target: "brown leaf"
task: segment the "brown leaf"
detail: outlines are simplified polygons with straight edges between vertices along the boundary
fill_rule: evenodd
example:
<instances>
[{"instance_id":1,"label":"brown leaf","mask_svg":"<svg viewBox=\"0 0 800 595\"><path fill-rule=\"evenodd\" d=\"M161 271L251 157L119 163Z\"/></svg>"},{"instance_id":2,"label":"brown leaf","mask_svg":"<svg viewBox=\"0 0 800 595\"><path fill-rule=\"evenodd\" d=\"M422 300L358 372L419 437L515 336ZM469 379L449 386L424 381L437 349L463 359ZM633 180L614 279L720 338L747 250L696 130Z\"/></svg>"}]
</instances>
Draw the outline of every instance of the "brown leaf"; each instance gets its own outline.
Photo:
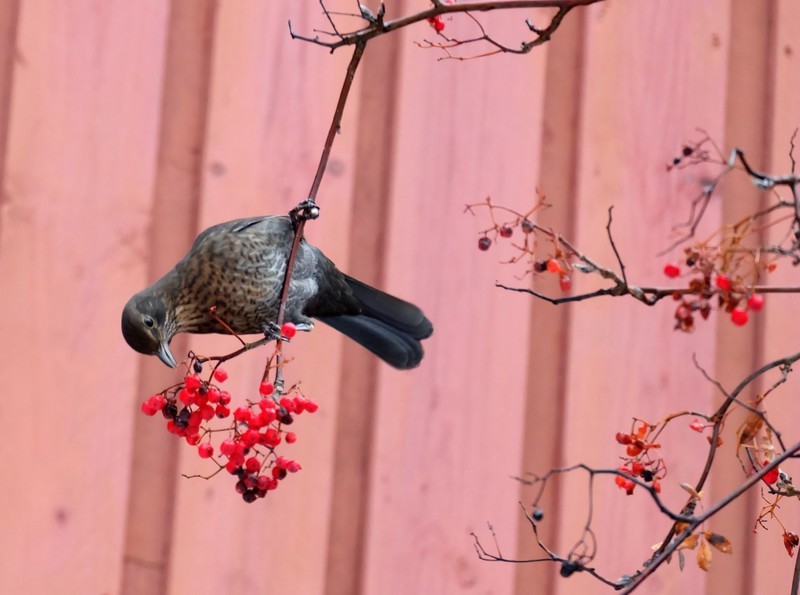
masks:
<instances>
[{"instance_id":1,"label":"brown leaf","mask_svg":"<svg viewBox=\"0 0 800 595\"><path fill-rule=\"evenodd\" d=\"M707 571L710 565L712 557L712 551L707 541L702 539L699 544L699 548L697 556L697 561L698 565L702 570Z\"/></svg>"},{"instance_id":2,"label":"brown leaf","mask_svg":"<svg viewBox=\"0 0 800 595\"><path fill-rule=\"evenodd\" d=\"M753 441L760 430L763 426L764 422L763 418L756 412L751 412L737 431L738 446L737 449L737 456L740 447L746 443L749 444Z\"/></svg>"},{"instance_id":3,"label":"brown leaf","mask_svg":"<svg viewBox=\"0 0 800 595\"><path fill-rule=\"evenodd\" d=\"M800 538L796 534L789 532L784 532L783 537L784 545L790 557L792 557L794 552L794 548L800 544Z\"/></svg>"},{"instance_id":4,"label":"brown leaf","mask_svg":"<svg viewBox=\"0 0 800 595\"><path fill-rule=\"evenodd\" d=\"M721 552L728 554L732 553L732 544L724 536L705 530L704 535L709 544Z\"/></svg>"},{"instance_id":5,"label":"brown leaf","mask_svg":"<svg viewBox=\"0 0 800 595\"><path fill-rule=\"evenodd\" d=\"M718 435L717 440L717 446L718 448L722 446L724 442L722 437ZM711 445L712 440L711 436L706 436L707 440Z\"/></svg>"},{"instance_id":6,"label":"brown leaf","mask_svg":"<svg viewBox=\"0 0 800 595\"><path fill-rule=\"evenodd\" d=\"M681 571L683 571L685 566L685 557L683 552L678 550L679 567Z\"/></svg>"},{"instance_id":7,"label":"brown leaf","mask_svg":"<svg viewBox=\"0 0 800 595\"><path fill-rule=\"evenodd\" d=\"M677 550L686 549L694 549L697 547L698 543L699 534L696 533L691 535L682 542L677 548Z\"/></svg>"}]
</instances>

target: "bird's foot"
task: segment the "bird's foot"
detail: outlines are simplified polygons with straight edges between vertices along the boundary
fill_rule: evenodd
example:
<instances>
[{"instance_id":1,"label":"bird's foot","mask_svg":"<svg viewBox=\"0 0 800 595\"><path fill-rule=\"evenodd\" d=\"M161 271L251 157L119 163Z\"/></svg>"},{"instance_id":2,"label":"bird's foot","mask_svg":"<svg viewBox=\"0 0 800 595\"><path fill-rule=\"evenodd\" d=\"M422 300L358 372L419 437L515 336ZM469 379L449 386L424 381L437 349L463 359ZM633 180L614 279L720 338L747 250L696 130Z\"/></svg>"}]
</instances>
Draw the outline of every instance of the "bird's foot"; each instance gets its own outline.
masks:
<instances>
[{"instance_id":1,"label":"bird's foot","mask_svg":"<svg viewBox=\"0 0 800 595\"><path fill-rule=\"evenodd\" d=\"M319 207L313 199L310 198L303 201L290 211L289 215L294 225L297 225L299 222L311 220L318 218L319 214Z\"/></svg>"},{"instance_id":2,"label":"bird's foot","mask_svg":"<svg viewBox=\"0 0 800 595\"><path fill-rule=\"evenodd\" d=\"M290 342L290 339L285 336L281 333L281 328L275 321L271 321L262 325L262 330L265 336L268 341L276 341L279 339L285 342ZM306 332L313 330L314 326L314 322L309 322L307 323L295 323L296 330Z\"/></svg>"}]
</instances>

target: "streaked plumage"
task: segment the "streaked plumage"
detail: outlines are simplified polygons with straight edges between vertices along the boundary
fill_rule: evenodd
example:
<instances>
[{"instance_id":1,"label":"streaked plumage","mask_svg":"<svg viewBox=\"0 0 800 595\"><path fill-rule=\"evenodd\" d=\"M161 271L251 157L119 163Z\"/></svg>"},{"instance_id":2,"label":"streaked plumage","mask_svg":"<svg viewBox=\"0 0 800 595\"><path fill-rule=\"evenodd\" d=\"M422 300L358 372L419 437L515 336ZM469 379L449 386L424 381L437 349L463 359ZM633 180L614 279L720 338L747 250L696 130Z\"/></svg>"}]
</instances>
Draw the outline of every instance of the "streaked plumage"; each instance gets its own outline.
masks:
<instances>
[{"instance_id":1,"label":"streaked plumage","mask_svg":"<svg viewBox=\"0 0 800 595\"><path fill-rule=\"evenodd\" d=\"M269 216L235 220L210 227L199 235L187 255L166 275L149 287L133 296L123 310L122 329L126 341L138 352L156 355L169 366L175 363L168 346L173 336L179 332L200 333L224 333L228 332L208 313L211 307L216 305L216 314L239 335L263 333L269 323L275 321L287 262L294 234L290 218L281 216ZM418 307L371 287L341 273L327 257L304 240L300 246L292 276L285 320L293 322L302 330L311 330L314 318L326 323L358 342L394 367L405 369L418 366L423 354L420 342L432 334L432 325Z\"/></svg>"}]
</instances>

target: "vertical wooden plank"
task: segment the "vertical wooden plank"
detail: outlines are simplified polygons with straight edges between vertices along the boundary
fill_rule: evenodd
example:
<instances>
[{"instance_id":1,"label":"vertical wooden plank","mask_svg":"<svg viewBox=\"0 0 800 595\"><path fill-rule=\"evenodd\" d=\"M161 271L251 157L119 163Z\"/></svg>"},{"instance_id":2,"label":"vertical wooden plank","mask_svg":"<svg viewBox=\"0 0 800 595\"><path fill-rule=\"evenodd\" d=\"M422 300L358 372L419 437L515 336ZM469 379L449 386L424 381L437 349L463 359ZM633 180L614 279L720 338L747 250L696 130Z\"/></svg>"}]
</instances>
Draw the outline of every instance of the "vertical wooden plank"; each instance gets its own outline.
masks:
<instances>
[{"instance_id":1,"label":"vertical wooden plank","mask_svg":"<svg viewBox=\"0 0 800 595\"><path fill-rule=\"evenodd\" d=\"M0 216L2 212L2 205L5 200L5 190L1 182L5 179L4 173L6 161L6 150L9 128L13 65L16 53L17 29L19 14L19 0L10 0L0 5ZM0 232L3 224L0 220Z\"/></svg>"},{"instance_id":2,"label":"vertical wooden plank","mask_svg":"<svg viewBox=\"0 0 800 595\"><path fill-rule=\"evenodd\" d=\"M605 232L609 206L614 205L613 233L632 283L644 285L669 285L661 272L665 259L655 257L670 241L670 226L684 220L704 174L703 168L666 173L665 166L700 124L718 139L722 135L727 33L727 3L721 0L668 2L655 0L646 4L608 3L590 9L586 39L577 177L575 244L602 264L618 268ZM625 299L597 299L570 306L566 412L562 438L562 458L569 463L583 462L601 468L615 467L621 452L613 433L629 428L634 415L654 422L677 410L711 408L713 392L691 365L692 352L706 367L713 367L715 348L715 320L699 326L692 336L673 332L673 304L665 302L652 309ZM594 567L612 579L634 571L670 526L643 493L628 498L609 480L598 480L593 500L595 514L592 526L599 541ZM677 483L696 479L702 468L700 453L708 447L706 441L679 424L664 436L662 453L670 469L663 496L668 504L679 509L686 496ZM567 548L578 538L587 513L588 493L585 482L577 477L564 482L557 520L560 530L558 543ZM694 592L703 579L698 569L690 564L683 573L668 567L651 579L647 592ZM570 593L579 589L594 593L607 589L584 574L556 582L557 593ZM596 280L577 278L573 290L580 293L598 286ZM713 204L705 219L713 230L719 220L719 208ZM668 258L680 259L680 251Z\"/></svg>"},{"instance_id":3,"label":"vertical wooden plank","mask_svg":"<svg viewBox=\"0 0 800 595\"><path fill-rule=\"evenodd\" d=\"M513 274L497 263L507 255L502 251L478 252L476 232L486 226L487 212L475 218L463 214L465 203L482 201L489 193L497 202L522 209L533 200L539 157L538 128L541 116L544 52L525 57L501 56L465 62L437 61L441 54L421 50L411 42L435 36L425 23L403 33L387 253L384 264L385 289L420 304L434 323L434 335L425 343L426 357L419 369L405 374L381 367L379 376L364 584L365 593L410 593L511 592L514 570L505 565L493 565L478 561L469 533L473 530L486 534L486 520L493 522L507 556L516 553L518 484L508 478L520 471L529 321L529 301L494 288L495 279L513 280ZM479 16L482 23L506 38L524 34L524 12ZM467 37L476 30L466 17L446 21L448 35Z\"/></svg>"},{"instance_id":4,"label":"vertical wooden plank","mask_svg":"<svg viewBox=\"0 0 800 595\"><path fill-rule=\"evenodd\" d=\"M770 70L771 26L773 3L758 4L740 0L732 0L730 18L730 43L729 47L725 133L726 148L737 146L744 149L753 166L762 168L769 163L769 107L772 80ZM761 503L757 491L753 490L733 503L714 519L714 528L725 535L736 546L736 557L720 556L707 579L708 591L747 594L759 590L753 582L755 575L749 565L742 564L741 559L753 559L755 544L751 523ZM718 350L715 376L727 387L734 386L748 373L763 363L763 317L756 317L746 327L735 327L726 320L718 326ZM722 217L725 222L739 221L764 205L764 194L743 176L730 176L723 186ZM710 493L714 501L724 497L743 481L740 461L727 452L719 461ZM722 436L729 443L736 443L736 430L745 417L745 412L739 411L732 414ZM745 399L753 399L761 383L755 383L752 390L743 395ZM760 242L762 238L756 237L752 243Z\"/></svg>"},{"instance_id":5,"label":"vertical wooden plank","mask_svg":"<svg viewBox=\"0 0 800 595\"><path fill-rule=\"evenodd\" d=\"M155 182L155 197L149 241L149 283L158 278L181 258L196 235L209 85L213 25L217 2L212 1L172 0L170 10L165 65L157 178ZM168 386L175 374L156 359L140 357L139 399L134 402L135 419L131 467L131 485L128 508L125 559L122 593L165 593L167 584L175 500L175 485L178 478L178 441L164 430L163 424L141 415L138 404L158 387ZM180 336L171 344L176 353L186 352L186 340ZM141 288L130 286L131 294Z\"/></svg>"},{"instance_id":6,"label":"vertical wooden plank","mask_svg":"<svg viewBox=\"0 0 800 595\"><path fill-rule=\"evenodd\" d=\"M325 49L290 39L286 25L288 18L300 32L327 26L316 3L235 3L220 3L216 21L200 217L200 228L225 220L252 215L286 212L307 195L349 58L348 49L331 56ZM312 333L295 338L287 352L293 360L286 371L290 382L301 380L304 392L321 404L319 413L296 420L297 444L283 446L283 453L300 461L304 468L264 500L248 506L234 490L232 478L221 474L212 480L179 480L169 590L175 593L253 593L274 592L320 593L324 590L333 462L333 446L341 368L341 342L336 333L320 324ZM307 226L308 239L341 265L346 262L351 200L355 135L359 95L355 87L320 195L321 218ZM255 396L268 351L261 350L230 362L227 388L240 401ZM199 337L190 343L200 353L224 353L233 349L237 342L226 337ZM181 446L181 473L210 472L207 463L197 458L195 449ZM197 573L198 552L213 552L214 563ZM325 3L332 9L353 9L349 2Z\"/></svg>"},{"instance_id":7,"label":"vertical wooden plank","mask_svg":"<svg viewBox=\"0 0 800 595\"><path fill-rule=\"evenodd\" d=\"M579 154L578 137L583 76L583 44L586 26L586 10L579 9L570 14L547 47L547 64L544 85L544 104L540 133L543 147L538 187L555 207L537 213L537 222L573 238L576 185L575 165ZM561 447L565 421L566 384L569 312L568 308L555 308L550 304L531 298L530 330L527 369L527 397L523 427L525 432L522 471L541 473L564 464ZM552 592L557 575L550 564L521 564L516 566L515 592L521 595L538 588L543 592ZM559 548L556 516L560 507L560 482L555 479L550 482L545 498L539 504L548 519L540 525L542 536L554 548ZM534 558L542 555L527 519L520 514L520 532L518 546L520 558ZM553 279L541 274L534 279L534 290L549 294L560 291ZM520 501L528 503L531 496L531 489L523 485L520 490Z\"/></svg>"},{"instance_id":8,"label":"vertical wooden plank","mask_svg":"<svg viewBox=\"0 0 800 595\"><path fill-rule=\"evenodd\" d=\"M363 566L371 477L371 461L374 449L375 409L379 372L383 364L368 352L350 341L343 346L341 379L343 390L337 414L335 451L330 522L325 592L331 595L350 595L362 592ZM347 271L353 276L378 288L384 285L384 264L388 227L388 199L393 174L397 101L399 80L385 74L399 70L400 42L396 36L388 36L370 43L360 71L361 92L352 204L353 215L349 231L350 251Z\"/></svg>"},{"instance_id":9,"label":"vertical wooden plank","mask_svg":"<svg viewBox=\"0 0 800 595\"><path fill-rule=\"evenodd\" d=\"M794 131L800 124L800 46L797 35L800 25L800 12L792 0L782 0L774 4L770 34L770 51L771 95L764 112L767 118L765 135L769 140L767 169L776 174L787 174L792 170L789 141ZM751 566L753 570L751 581L756 591L789 592L796 557L791 559L783 548L781 536L783 531L777 523L769 522L766 530L760 530L753 538L755 549ZM796 295L768 295L763 313L764 329L761 360L766 362L800 350L797 338L800 334L800 319L796 315L800 298ZM800 415L800 404L797 400L797 367L787 384L768 398L766 407L769 418L783 431L783 439L790 445L798 440L795 421ZM800 271L785 261L764 281L779 286L800 286ZM786 500L779 512L779 518L789 532L800 533L800 512L795 501ZM775 226L768 235L768 240L774 243L782 242L786 223ZM796 464L788 464L784 467L797 485L799 473ZM800 144L795 138L794 160L800 160ZM787 200L791 200L788 190L779 190ZM745 520L753 519L756 512L751 509Z\"/></svg>"},{"instance_id":10,"label":"vertical wooden plank","mask_svg":"<svg viewBox=\"0 0 800 595\"><path fill-rule=\"evenodd\" d=\"M115 593L120 583L128 482L128 460L131 442L131 401L136 385L135 356L119 337L119 318L131 278L144 280L143 255L154 170L166 10L163 2L53 2L26 0L20 4L0 221L1 335L7 339L0 346L5 391L12 396L0 402L0 416L10 424L6 438L25 447L4 459L3 474L12 486L0 495L0 521L6 541L0 567L0 591L10 593L72 592Z\"/></svg>"}]
</instances>

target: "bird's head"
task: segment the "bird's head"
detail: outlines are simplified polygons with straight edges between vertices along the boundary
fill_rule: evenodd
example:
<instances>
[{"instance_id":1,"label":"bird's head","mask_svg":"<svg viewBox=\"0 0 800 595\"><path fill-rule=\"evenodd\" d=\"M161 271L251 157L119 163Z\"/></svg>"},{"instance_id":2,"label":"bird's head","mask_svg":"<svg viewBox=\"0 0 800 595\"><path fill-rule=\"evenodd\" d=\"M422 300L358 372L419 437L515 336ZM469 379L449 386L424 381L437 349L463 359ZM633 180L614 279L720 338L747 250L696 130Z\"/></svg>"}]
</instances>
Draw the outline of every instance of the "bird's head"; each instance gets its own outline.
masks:
<instances>
[{"instance_id":1,"label":"bird's head","mask_svg":"<svg viewBox=\"0 0 800 595\"><path fill-rule=\"evenodd\" d=\"M127 343L137 352L148 355L155 355L166 365L172 368L176 367L176 361L169 347L169 343L173 334L170 330L167 323L167 310L162 300L158 296L137 294L125 306L122 316L122 333Z\"/></svg>"}]
</instances>

